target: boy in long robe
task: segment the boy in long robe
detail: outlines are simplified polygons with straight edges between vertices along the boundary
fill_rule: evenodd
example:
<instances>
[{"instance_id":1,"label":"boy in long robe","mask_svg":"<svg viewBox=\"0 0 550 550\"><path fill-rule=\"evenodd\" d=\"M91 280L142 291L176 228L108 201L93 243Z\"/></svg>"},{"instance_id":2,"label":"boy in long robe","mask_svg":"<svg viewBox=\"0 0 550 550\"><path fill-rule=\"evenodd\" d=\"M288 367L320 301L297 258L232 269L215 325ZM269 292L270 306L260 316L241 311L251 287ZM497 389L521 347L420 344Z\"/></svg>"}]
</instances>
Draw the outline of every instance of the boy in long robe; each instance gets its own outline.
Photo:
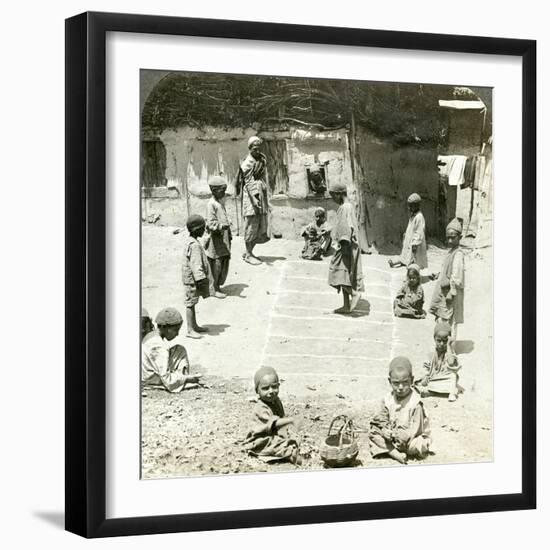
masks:
<instances>
[{"instance_id":1,"label":"boy in long robe","mask_svg":"<svg viewBox=\"0 0 550 550\"><path fill-rule=\"evenodd\" d=\"M336 250L330 261L328 280L329 284L343 294L343 307L337 309L334 313L351 313L357 305L361 297L361 293L364 289L361 259L361 252L358 240L358 226L353 206L347 199L347 188L342 182L330 185L330 195L339 206L333 231L333 239L336 245Z\"/></svg>"},{"instance_id":2,"label":"boy in long robe","mask_svg":"<svg viewBox=\"0 0 550 550\"><path fill-rule=\"evenodd\" d=\"M255 374L254 378L255 388L259 398L254 407L252 423L247 435L244 448L251 454L258 457L267 462L280 461L289 461L295 463L300 463L298 442L289 436L287 427L295 423L293 419L285 416L284 408L278 396L279 392L279 379L275 370L270 367L261 367Z\"/></svg>"},{"instance_id":3,"label":"boy in long robe","mask_svg":"<svg viewBox=\"0 0 550 550\"><path fill-rule=\"evenodd\" d=\"M397 260L388 259L390 267L408 266L414 263L422 270L428 266L427 253L427 248L425 232L425 220L420 208L421 198L417 193L413 193L408 197L407 202L409 213L409 221L404 236L401 254Z\"/></svg>"},{"instance_id":4,"label":"boy in long robe","mask_svg":"<svg viewBox=\"0 0 550 550\"><path fill-rule=\"evenodd\" d=\"M240 172L242 179L242 214L244 218L245 227L244 236L246 251L243 256L244 260L252 265L257 265L263 262L253 252L255 245L265 243L270 240L268 220L269 210L266 167L267 163L266 157L260 150L263 141L257 136L253 136L248 140L249 154L242 163L240 167Z\"/></svg>"},{"instance_id":5,"label":"boy in long robe","mask_svg":"<svg viewBox=\"0 0 550 550\"><path fill-rule=\"evenodd\" d=\"M451 327L447 322L439 321L436 325L434 331L435 350L424 364L425 373L423 377L416 386L423 396L427 396L431 393L444 395L448 395L448 401L456 401L459 392L458 383L458 372L461 367L458 362L457 357L448 351L448 341L451 334Z\"/></svg>"},{"instance_id":6,"label":"boy in long robe","mask_svg":"<svg viewBox=\"0 0 550 550\"><path fill-rule=\"evenodd\" d=\"M436 321L441 320L446 321L450 324L452 331L449 346L452 352L455 353L458 325L464 323L464 297L465 277L464 256L459 247L462 230L461 222L456 218L448 224L446 231L447 243L449 247L449 252L445 258L433 293L430 311L435 317Z\"/></svg>"},{"instance_id":7,"label":"boy in long robe","mask_svg":"<svg viewBox=\"0 0 550 550\"><path fill-rule=\"evenodd\" d=\"M331 232L326 220L326 212L324 208L320 207L315 209L315 221L310 223L304 227L301 234L304 238L304 247L301 255L303 259L317 260L321 260L323 256L327 253L332 243Z\"/></svg>"},{"instance_id":8,"label":"boy in long robe","mask_svg":"<svg viewBox=\"0 0 550 550\"><path fill-rule=\"evenodd\" d=\"M413 387L412 365L407 357L396 357L390 362L389 373L389 382L392 389L383 399L378 412L370 422L369 438L372 457L387 455L398 462L405 464L408 458L422 459L427 456L431 442L429 421L424 409L419 393Z\"/></svg>"},{"instance_id":9,"label":"boy in long robe","mask_svg":"<svg viewBox=\"0 0 550 550\"><path fill-rule=\"evenodd\" d=\"M415 264L410 264L407 269L407 278L403 285L397 294L393 305L395 317L401 317L417 319L424 319L427 313L423 310L424 298L424 292L420 280L420 268Z\"/></svg>"},{"instance_id":10,"label":"boy in long robe","mask_svg":"<svg viewBox=\"0 0 550 550\"><path fill-rule=\"evenodd\" d=\"M223 299L227 296L221 291L221 286L226 282L231 254L231 245L232 237L229 220L226 211L224 198L227 186L226 180L218 175L209 179L209 185L212 195L207 204L206 226L208 233L208 237L205 249L212 275L214 290L214 297Z\"/></svg>"},{"instance_id":11,"label":"boy in long robe","mask_svg":"<svg viewBox=\"0 0 550 550\"><path fill-rule=\"evenodd\" d=\"M162 310L156 317L157 330L149 331L142 340L142 359L141 380L143 386L161 387L170 392L181 392L185 387L187 383L197 383L202 374L189 375L189 363L187 353L184 347L178 344L170 346L169 342L178 335L184 320L178 310L169 307ZM142 327L144 314L148 317L146 310L142 315Z\"/></svg>"}]
</instances>

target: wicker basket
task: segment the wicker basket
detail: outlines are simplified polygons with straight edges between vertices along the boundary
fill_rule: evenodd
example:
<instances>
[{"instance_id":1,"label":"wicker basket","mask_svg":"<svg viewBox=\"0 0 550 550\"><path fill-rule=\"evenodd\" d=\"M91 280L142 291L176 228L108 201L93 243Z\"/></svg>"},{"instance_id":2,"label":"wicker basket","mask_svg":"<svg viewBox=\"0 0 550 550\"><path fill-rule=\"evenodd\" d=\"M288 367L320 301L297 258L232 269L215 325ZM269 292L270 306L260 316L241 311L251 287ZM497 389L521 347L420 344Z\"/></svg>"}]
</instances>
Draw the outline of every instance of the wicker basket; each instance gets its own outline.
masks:
<instances>
[{"instance_id":1,"label":"wicker basket","mask_svg":"<svg viewBox=\"0 0 550 550\"><path fill-rule=\"evenodd\" d=\"M324 463L329 467L340 467L349 466L356 458L359 452L352 420L344 415L339 415L333 419L328 430L327 436L320 449L320 455Z\"/></svg>"}]
</instances>

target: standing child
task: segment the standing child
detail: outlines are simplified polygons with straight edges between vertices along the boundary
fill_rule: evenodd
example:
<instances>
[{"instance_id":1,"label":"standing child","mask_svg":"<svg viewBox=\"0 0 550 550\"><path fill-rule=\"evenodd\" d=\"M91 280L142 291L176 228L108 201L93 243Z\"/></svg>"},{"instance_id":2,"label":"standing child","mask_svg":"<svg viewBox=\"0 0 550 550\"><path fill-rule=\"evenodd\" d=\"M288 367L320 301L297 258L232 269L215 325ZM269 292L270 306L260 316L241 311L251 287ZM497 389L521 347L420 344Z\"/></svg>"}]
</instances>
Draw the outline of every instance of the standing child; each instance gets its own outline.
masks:
<instances>
[{"instance_id":1,"label":"standing child","mask_svg":"<svg viewBox=\"0 0 550 550\"><path fill-rule=\"evenodd\" d=\"M424 363L425 375L417 386L423 396L431 393L447 395L450 402L456 401L458 393L458 373L460 366L456 356L448 352L448 341L451 334L451 326L446 322L440 321L436 324L434 332L435 350L428 361Z\"/></svg>"},{"instance_id":2,"label":"standing child","mask_svg":"<svg viewBox=\"0 0 550 550\"><path fill-rule=\"evenodd\" d=\"M179 344L172 346L168 343L178 336L184 319L176 308L169 307L162 310L156 317L157 330L149 331L142 339L142 361L141 380L143 386L161 387L170 392L181 392L188 383L198 383L201 374L189 375L189 363L187 353L184 347ZM142 311L142 327L145 318L150 319L146 311Z\"/></svg>"},{"instance_id":3,"label":"standing child","mask_svg":"<svg viewBox=\"0 0 550 550\"><path fill-rule=\"evenodd\" d=\"M347 189L344 183L331 184L329 192L333 200L339 205L336 215L336 221L333 233L333 237L336 244L336 250L330 261L328 280L329 284L343 294L343 306L334 312L347 314L352 312L359 302L363 288L363 280L361 258L361 252L358 242L358 225L353 207L347 198Z\"/></svg>"},{"instance_id":4,"label":"standing child","mask_svg":"<svg viewBox=\"0 0 550 550\"><path fill-rule=\"evenodd\" d=\"M458 324L464 323L464 298L465 276L464 257L463 253L459 248L462 230L461 222L456 218L448 224L446 231L446 238L449 251L444 260L433 294L430 311L435 316L436 321L441 320L447 321L452 329L449 346L454 355L457 336Z\"/></svg>"},{"instance_id":5,"label":"standing child","mask_svg":"<svg viewBox=\"0 0 550 550\"><path fill-rule=\"evenodd\" d=\"M393 304L395 317L403 317L417 319L424 319L427 313L423 310L424 298L424 292L420 280L420 268L415 264L410 264L407 269L407 277L403 285L397 294Z\"/></svg>"},{"instance_id":6,"label":"standing child","mask_svg":"<svg viewBox=\"0 0 550 550\"><path fill-rule=\"evenodd\" d=\"M404 465L409 457L421 459L427 456L431 442L429 423L419 394L413 387L412 365L407 357L396 357L391 362L389 368L389 380L392 390L384 397L379 411L371 421L369 437L372 456L376 457L386 455Z\"/></svg>"},{"instance_id":7,"label":"standing child","mask_svg":"<svg viewBox=\"0 0 550 550\"><path fill-rule=\"evenodd\" d=\"M221 292L220 287L225 283L228 272L231 253L231 244L232 236L229 222L226 211L224 199L227 187L227 183L225 179L219 176L214 176L209 181L209 186L213 195L207 204L206 227L209 235L206 247L205 247L212 274L215 297L222 299L227 296Z\"/></svg>"},{"instance_id":8,"label":"standing child","mask_svg":"<svg viewBox=\"0 0 550 550\"><path fill-rule=\"evenodd\" d=\"M184 243L184 248L182 276L185 292L186 317L187 325L187 337L194 338L202 338L202 333L208 330L197 325L195 307L198 302L200 297L206 298L214 294L208 260L204 250L202 246L197 239L203 235L205 231L205 220L199 215L190 215L186 223L189 234Z\"/></svg>"},{"instance_id":9,"label":"standing child","mask_svg":"<svg viewBox=\"0 0 550 550\"><path fill-rule=\"evenodd\" d=\"M332 242L332 238L330 232L330 228L327 223L326 210L321 207L317 207L314 212L315 220L304 227L301 234L304 238L304 247L301 254L303 259L320 260L323 256L327 254Z\"/></svg>"},{"instance_id":10,"label":"standing child","mask_svg":"<svg viewBox=\"0 0 550 550\"><path fill-rule=\"evenodd\" d=\"M409 214L409 219L403 242L401 256L396 260L388 259L390 267L408 266L413 263L417 265L420 270L428 267L427 252L427 247L425 233L425 220L420 208L421 198L417 193L413 193L407 198L407 203Z\"/></svg>"},{"instance_id":11,"label":"standing child","mask_svg":"<svg viewBox=\"0 0 550 550\"><path fill-rule=\"evenodd\" d=\"M288 460L293 463L301 463L297 441L289 436L287 427L294 423L293 419L285 416L284 408L278 396L279 392L279 379L275 370L271 367L261 367L255 374L254 378L255 390L259 398L254 408L252 425L247 435L245 446L249 453L262 459L267 462Z\"/></svg>"}]
</instances>

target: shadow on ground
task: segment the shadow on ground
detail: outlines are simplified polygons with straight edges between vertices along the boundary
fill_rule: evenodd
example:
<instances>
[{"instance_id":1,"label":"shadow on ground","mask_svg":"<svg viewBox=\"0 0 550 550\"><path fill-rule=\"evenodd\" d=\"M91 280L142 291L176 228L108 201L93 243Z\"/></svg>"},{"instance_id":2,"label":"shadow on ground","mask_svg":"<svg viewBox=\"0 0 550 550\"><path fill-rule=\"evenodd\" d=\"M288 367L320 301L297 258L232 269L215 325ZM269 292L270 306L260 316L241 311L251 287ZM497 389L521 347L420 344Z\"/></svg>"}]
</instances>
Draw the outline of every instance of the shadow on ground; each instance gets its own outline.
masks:
<instances>
[{"instance_id":1,"label":"shadow on ground","mask_svg":"<svg viewBox=\"0 0 550 550\"><path fill-rule=\"evenodd\" d=\"M57 528L61 529L65 529L65 516L64 512L60 511L34 511L33 513L34 517L38 518L51 525Z\"/></svg>"}]
</instances>

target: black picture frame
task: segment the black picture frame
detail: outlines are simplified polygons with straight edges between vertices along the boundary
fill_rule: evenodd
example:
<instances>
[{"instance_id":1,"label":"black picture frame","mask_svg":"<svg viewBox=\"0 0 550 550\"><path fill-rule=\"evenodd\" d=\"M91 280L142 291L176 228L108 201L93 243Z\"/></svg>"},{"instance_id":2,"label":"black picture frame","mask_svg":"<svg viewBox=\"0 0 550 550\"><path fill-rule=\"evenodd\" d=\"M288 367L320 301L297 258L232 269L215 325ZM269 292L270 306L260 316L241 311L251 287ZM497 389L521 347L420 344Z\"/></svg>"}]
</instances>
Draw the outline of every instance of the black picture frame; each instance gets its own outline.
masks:
<instances>
[{"instance_id":1,"label":"black picture frame","mask_svg":"<svg viewBox=\"0 0 550 550\"><path fill-rule=\"evenodd\" d=\"M536 41L526 40L280 24L108 13L84 13L66 20L66 404L66 529L81 536L98 537L300 524L528 509L536 507L536 188ZM110 31L323 44L518 56L522 61L522 271L522 462L522 489L520 493L452 498L317 506L106 519L106 336L105 332L106 306L106 155L105 151L106 35Z\"/></svg>"}]
</instances>

